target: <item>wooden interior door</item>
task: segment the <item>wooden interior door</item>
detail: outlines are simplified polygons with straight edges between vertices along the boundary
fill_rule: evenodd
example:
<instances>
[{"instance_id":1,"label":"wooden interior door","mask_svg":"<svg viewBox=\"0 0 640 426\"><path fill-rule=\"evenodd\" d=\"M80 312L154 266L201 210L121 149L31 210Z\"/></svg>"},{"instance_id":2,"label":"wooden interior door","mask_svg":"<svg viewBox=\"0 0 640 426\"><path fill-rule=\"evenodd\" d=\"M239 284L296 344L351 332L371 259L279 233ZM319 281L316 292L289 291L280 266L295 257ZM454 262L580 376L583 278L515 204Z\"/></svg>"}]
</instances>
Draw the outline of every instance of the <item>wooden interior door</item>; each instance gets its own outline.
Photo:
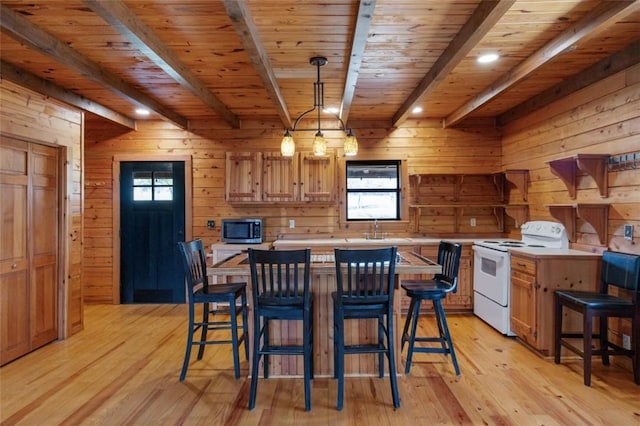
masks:
<instances>
[{"instance_id":1,"label":"wooden interior door","mask_svg":"<svg viewBox=\"0 0 640 426\"><path fill-rule=\"evenodd\" d=\"M58 171L58 149L12 139L2 136L0 146L0 198L2 202L2 218L0 222L0 307L1 337L0 364L4 364L37 348L57 338L58 332Z\"/></svg>"}]
</instances>

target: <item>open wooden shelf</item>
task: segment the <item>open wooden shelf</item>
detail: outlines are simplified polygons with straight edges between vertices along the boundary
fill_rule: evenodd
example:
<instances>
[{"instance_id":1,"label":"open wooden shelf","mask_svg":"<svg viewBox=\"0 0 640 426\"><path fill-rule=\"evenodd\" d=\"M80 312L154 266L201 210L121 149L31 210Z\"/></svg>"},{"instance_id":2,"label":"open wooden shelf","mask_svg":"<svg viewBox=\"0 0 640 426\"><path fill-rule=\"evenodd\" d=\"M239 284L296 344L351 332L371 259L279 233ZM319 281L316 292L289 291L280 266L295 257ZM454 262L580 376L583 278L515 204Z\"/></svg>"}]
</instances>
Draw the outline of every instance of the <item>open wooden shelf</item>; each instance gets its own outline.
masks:
<instances>
[{"instance_id":1,"label":"open wooden shelf","mask_svg":"<svg viewBox=\"0 0 640 426\"><path fill-rule=\"evenodd\" d=\"M590 175L594 180L599 190L601 197L606 198L608 194L607 163L609 156L608 154L578 154L570 157L554 160L547 162L552 172L564 182L572 199L576 199L576 173L578 169Z\"/></svg>"},{"instance_id":2,"label":"open wooden shelf","mask_svg":"<svg viewBox=\"0 0 640 426\"><path fill-rule=\"evenodd\" d=\"M589 223L595 230L598 236L599 241L601 245L607 246L607 229L609 204L571 204L569 205L546 205L551 215L562 223L565 227L571 241L575 243L575 219L578 217Z\"/></svg>"}]
</instances>

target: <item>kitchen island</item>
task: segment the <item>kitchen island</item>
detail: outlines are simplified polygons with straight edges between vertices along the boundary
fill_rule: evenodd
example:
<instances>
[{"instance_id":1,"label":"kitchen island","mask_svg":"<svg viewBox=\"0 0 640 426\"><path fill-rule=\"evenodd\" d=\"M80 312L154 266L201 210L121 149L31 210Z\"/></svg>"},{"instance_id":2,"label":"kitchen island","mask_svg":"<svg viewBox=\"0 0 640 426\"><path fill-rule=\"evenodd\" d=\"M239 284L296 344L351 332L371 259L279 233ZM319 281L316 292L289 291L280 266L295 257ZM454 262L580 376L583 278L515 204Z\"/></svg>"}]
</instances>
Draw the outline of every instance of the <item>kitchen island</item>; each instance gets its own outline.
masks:
<instances>
[{"instance_id":1,"label":"kitchen island","mask_svg":"<svg viewBox=\"0 0 640 426\"><path fill-rule=\"evenodd\" d=\"M314 293L314 376L319 377L333 377L334 368L333 355L333 305L331 294L336 289L335 266L333 259L333 252L328 251L322 252L314 251L312 255L311 276L311 288ZM431 275L441 271L441 267L435 262L409 250L399 250L399 261L396 265L396 291L394 299L394 326L397 367L397 373L404 371L403 362L400 356L401 319L399 282L402 275L424 274ZM251 285L249 264L246 253L240 253L218 263L207 270L210 276L225 276L228 281L244 281ZM377 356L371 354L345 356L345 374L353 376L369 376L377 374ZM270 362L270 376L303 376L303 359L298 356L273 356ZM346 324L345 340L347 344L357 337L359 342L377 340L377 323L373 320L349 320ZM274 342L301 344L301 323L293 321L273 321L270 330ZM251 290L248 290L248 301L251 312L253 307ZM251 337L248 344L252 345L253 322L250 318L249 327Z\"/></svg>"}]
</instances>

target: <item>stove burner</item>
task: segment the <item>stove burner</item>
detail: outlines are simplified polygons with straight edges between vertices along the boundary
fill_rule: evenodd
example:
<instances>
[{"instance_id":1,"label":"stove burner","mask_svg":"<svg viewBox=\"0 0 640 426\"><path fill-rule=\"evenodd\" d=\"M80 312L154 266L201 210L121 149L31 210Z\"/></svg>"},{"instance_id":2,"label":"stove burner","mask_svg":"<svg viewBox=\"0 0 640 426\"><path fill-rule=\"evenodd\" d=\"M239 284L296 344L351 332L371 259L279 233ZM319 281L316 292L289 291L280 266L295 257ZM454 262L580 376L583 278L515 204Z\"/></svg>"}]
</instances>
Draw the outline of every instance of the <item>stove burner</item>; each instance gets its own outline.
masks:
<instances>
[{"instance_id":1,"label":"stove burner","mask_svg":"<svg viewBox=\"0 0 640 426\"><path fill-rule=\"evenodd\" d=\"M520 242L504 242L500 244L500 246L511 247L520 247L524 246L524 243Z\"/></svg>"}]
</instances>

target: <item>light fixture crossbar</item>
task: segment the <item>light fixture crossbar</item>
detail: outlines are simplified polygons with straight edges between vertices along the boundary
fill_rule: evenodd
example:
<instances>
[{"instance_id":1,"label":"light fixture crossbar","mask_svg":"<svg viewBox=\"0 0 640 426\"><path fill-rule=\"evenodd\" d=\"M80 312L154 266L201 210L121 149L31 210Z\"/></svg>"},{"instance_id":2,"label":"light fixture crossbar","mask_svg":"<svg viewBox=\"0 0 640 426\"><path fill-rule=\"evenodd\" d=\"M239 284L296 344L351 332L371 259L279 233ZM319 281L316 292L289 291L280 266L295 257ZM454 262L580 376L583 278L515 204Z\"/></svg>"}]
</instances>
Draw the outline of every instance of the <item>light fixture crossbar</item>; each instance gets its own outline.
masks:
<instances>
[{"instance_id":1,"label":"light fixture crossbar","mask_svg":"<svg viewBox=\"0 0 640 426\"><path fill-rule=\"evenodd\" d=\"M283 156L293 156L295 149L295 145L291 132L307 130L316 130L313 145L313 150L315 155L321 156L326 154L326 141L322 132L321 115L322 112L332 115L340 124L340 129L324 129L327 130L340 130L346 133L345 150L345 155L355 155L357 152L357 141L351 129L347 129L344 122L339 115L325 109L324 102L324 84L321 80L320 67L325 65L329 61L324 57L312 57L309 62L316 67L317 73L317 78L314 84L314 100L313 107L299 115L295 121L291 129L287 129L283 138L281 145L281 151ZM317 129L298 129L298 124L302 119L313 111L317 111Z\"/></svg>"}]
</instances>

